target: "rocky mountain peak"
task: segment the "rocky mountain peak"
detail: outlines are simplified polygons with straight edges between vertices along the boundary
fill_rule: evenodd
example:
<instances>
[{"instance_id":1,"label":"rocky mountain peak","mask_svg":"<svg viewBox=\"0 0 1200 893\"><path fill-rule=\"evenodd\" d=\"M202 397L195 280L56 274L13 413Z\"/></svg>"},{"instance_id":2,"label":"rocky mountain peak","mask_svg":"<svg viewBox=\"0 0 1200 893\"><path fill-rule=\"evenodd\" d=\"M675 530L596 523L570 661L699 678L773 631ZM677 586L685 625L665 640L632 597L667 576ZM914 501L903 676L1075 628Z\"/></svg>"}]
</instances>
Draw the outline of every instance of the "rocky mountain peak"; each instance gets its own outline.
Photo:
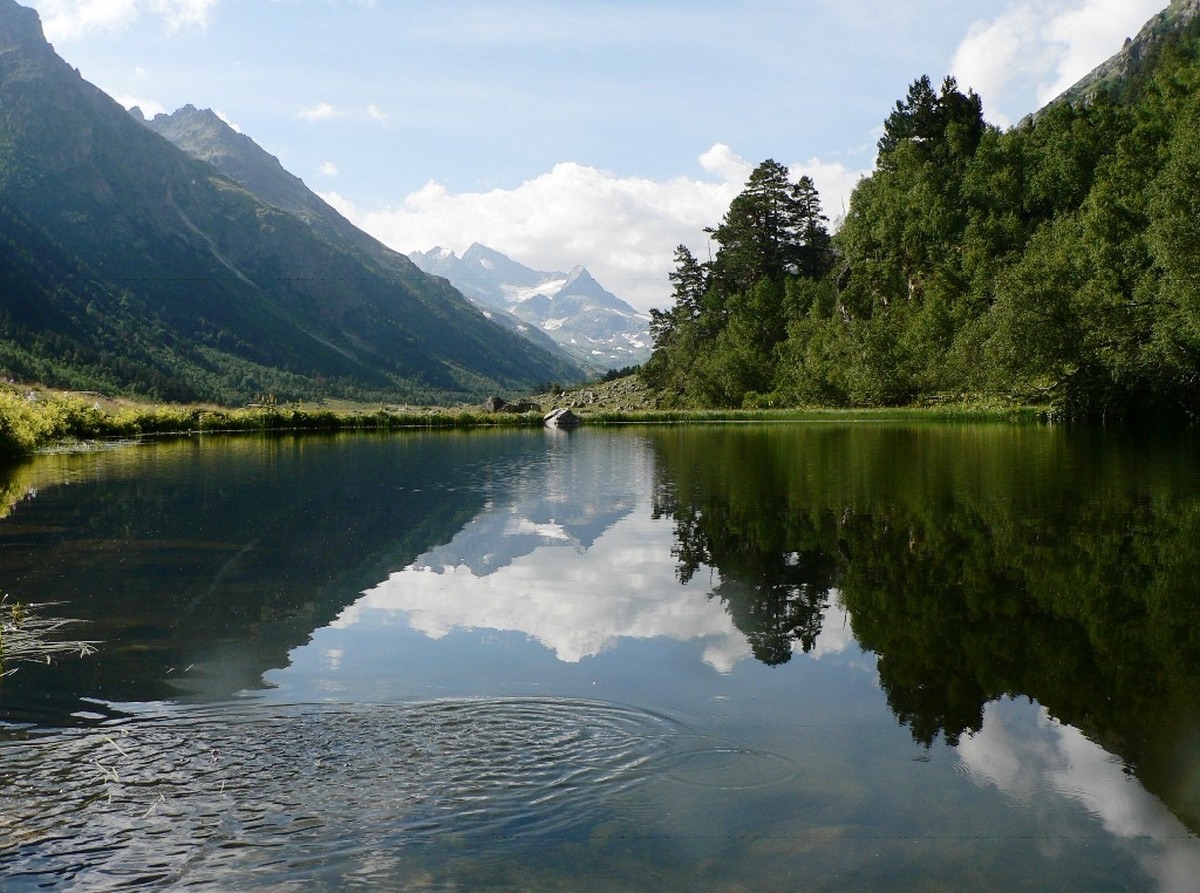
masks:
<instances>
[{"instance_id":1,"label":"rocky mountain peak","mask_svg":"<svg viewBox=\"0 0 1200 893\"><path fill-rule=\"evenodd\" d=\"M40 18L35 10L21 5L12 0L0 0L0 81L6 82L44 76L48 72L65 67L45 38Z\"/></svg>"},{"instance_id":2,"label":"rocky mountain peak","mask_svg":"<svg viewBox=\"0 0 1200 893\"><path fill-rule=\"evenodd\" d=\"M35 10L21 5L12 0L0 0L0 50L23 44L28 45L46 43L40 19Z\"/></svg>"},{"instance_id":3,"label":"rocky mountain peak","mask_svg":"<svg viewBox=\"0 0 1200 893\"><path fill-rule=\"evenodd\" d=\"M1200 16L1200 0L1173 0L1166 9L1150 18L1134 37L1127 39L1119 51L1049 103L1053 105L1061 102L1078 103L1087 103L1103 90L1129 80L1142 68L1144 59L1151 55L1160 43L1189 25Z\"/></svg>"}]
</instances>

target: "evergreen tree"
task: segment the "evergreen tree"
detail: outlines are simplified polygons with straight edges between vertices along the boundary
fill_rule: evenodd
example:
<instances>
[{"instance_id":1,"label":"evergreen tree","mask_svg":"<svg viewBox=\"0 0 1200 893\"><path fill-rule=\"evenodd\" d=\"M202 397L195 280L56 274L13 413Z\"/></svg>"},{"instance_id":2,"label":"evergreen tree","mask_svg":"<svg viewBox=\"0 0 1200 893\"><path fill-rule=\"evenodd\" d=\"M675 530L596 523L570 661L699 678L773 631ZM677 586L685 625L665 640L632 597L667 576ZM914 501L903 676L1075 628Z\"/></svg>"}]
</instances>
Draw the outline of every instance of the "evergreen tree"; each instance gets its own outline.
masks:
<instances>
[{"instance_id":1,"label":"evergreen tree","mask_svg":"<svg viewBox=\"0 0 1200 893\"><path fill-rule=\"evenodd\" d=\"M745 190L734 199L721 224L709 231L720 246L714 264L714 273L719 287L727 293L747 289L762 278L781 282L786 276L802 274L813 278L821 275L830 267L829 238L816 189L810 177L804 176L792 184L788 168L768 158L750 174Z\"/></svg>"}]
</instances>

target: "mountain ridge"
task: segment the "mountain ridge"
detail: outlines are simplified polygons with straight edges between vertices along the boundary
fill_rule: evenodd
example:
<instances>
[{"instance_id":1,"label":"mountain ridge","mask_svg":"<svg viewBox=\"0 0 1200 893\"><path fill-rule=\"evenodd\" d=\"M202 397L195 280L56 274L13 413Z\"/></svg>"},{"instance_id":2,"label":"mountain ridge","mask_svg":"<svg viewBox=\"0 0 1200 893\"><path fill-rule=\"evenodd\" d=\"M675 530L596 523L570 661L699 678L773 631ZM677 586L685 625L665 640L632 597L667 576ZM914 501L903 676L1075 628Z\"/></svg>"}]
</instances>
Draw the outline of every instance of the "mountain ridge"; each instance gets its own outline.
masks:
<instances>
[{"instance_id":1,"label":"mountain ridge","mask_svg":"<svg viewBox=\"0 0 1200 893\"><path fill-rule=\"evenodd\" d=\"M650 356L649 318L603 287L582 264L566 272L538 271L476 241L459 257L454 251L437 246L425 252L415 251L408 256L426 272L445 277L470 299L484 307L505 311L552 338L569 355L599 372L641 364Z\"/></svg>"},{"instance_id":2,"label":"mountain ridge","mask_svg":"<svg viewBox=\"0 0 1200 893\"><path fill-rule=\"evenodd\" d=\"M1200 0L1171 0L1167 7L1147 20L1135 35L1128 38L1119 50L1037 111L1028 116L1035 119L1048 108L1060 103L1091 103L1101 93L1127 90L1139 77L1147 64L1172 37L1187 28L1200 17Z\"/></svg>"},{"instance_id":3,"label":"mountain ridge","mask_svg":"<svg viewBox=\"0 0 1200 893\"><path fill-rule=\"evenodd\" d=\"M252 138L235 130L210 109L199 109L189 104L170 114L160 114L148 120L137 110L130 110L133 117L193 157L205 161L267 202L293 214L327 238L352 250L361 251L374 262L403 275L412 275L418 268L407 256L395 251L356 227L294 175L285 169L276 157L262 149ZM562 365L556 374L559 379L572 380L584 377L584 372L570 355L562 351L554 340L498 307L481 307L484 317L505 330L533 343L537 348L557 357Z\"/></svg>"},{"instance_id":4,"label":"mountain ridge","mask_svg":"<svg viewBox=\"0 0 1200 893\"><path fill-rule=\"evenodd\" d=\"M62 60L46 42L37 13L11 0L0 0L0 239L0 274L10 285L0 301L0 371L9 377L37 379L56 386L109 390L179 400L245 401L266 392L315 400L323 395L454 403L501 389L517 390L572 374L561 360L496 326L444 281L425 275L405 257L357 230L326 205L289 213L153 132Z\"/></svg>"}]
</instances>

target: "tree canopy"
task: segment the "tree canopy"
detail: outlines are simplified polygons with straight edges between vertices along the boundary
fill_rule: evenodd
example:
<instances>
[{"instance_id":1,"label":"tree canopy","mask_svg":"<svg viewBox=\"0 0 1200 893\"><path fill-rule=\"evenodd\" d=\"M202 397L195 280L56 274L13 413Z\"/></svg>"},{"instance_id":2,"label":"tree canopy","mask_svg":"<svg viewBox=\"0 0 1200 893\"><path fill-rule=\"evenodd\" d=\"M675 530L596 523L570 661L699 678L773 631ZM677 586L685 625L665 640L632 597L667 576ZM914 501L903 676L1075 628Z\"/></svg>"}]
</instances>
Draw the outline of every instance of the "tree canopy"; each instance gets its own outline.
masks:
<instances>
[{"instance_id":1,"label":"tree canopy","mask_svg":"<svg viewBox=\"0 0 1200 893\"><path fill-rule=\"evenodd\" d=\"M1191 415L1200 409L1200 226L1200 21L1194 21L1148 49L1135 73L1082 101L1056 103L1005 132L984 122L981 97L946 78L937 89L928 77L917 78L884 120L875 171L856 186L840 229L831 238L813 182L768 159L756 168L718 226L706 230L718 247L711 261L700 262L682 245L676 255L674 308L654 313L655 352L642 374L670 403L713 406L812 405L871 406L954 399L967 395L1052 405L1064 416Z\"/></svg>"}]
</instances>

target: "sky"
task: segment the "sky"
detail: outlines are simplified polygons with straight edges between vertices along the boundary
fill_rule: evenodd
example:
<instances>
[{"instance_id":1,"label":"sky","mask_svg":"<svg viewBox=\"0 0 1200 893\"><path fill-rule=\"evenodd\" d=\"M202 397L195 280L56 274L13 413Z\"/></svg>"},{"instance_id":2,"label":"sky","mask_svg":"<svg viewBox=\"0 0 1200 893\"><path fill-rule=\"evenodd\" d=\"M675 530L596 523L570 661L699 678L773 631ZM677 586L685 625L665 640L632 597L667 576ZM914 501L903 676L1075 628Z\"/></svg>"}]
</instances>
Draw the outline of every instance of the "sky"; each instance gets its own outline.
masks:
<instances>
[{"instance_id":1,"label":"sky","mask_svg":"<svg viewBox=\"0 0 1200 893\"><path fill-rule=\"evenodd\" d=\"M916 78L952 76L981 95L988 121L1007 128L1054 97L1118 50L1167 0L499 0L17 0L38 10L47 37L65 60L121 103L153 116L189 104L213 110L264 148L357 225L403 253L440 246L461 253L476 240L538 270L558 271L584 264L602 284L641 310L669 305L673 249L683 243L704 260L710 249L703 228L717 225L753 167L769 157L813 178L833 227L842 216L855 183L871 171L883 120Z\"/></svg>"}]
</instances>

